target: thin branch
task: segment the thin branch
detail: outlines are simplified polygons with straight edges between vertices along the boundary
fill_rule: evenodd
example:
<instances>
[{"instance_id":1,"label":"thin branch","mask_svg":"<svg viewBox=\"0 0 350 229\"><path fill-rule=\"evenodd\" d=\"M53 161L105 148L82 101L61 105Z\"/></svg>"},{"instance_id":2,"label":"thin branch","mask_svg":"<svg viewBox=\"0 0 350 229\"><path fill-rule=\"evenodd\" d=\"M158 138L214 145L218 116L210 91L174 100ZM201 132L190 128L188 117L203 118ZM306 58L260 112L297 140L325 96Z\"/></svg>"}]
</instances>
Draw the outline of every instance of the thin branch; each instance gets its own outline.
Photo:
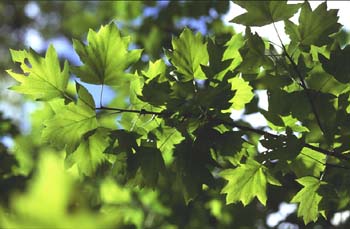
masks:
<instances>
[{"instance_id":1,"label":"thin branch","mask_svg":"<svg viewBox=\"0 0 350 229\"><path fill-rule=\"evenodd\" d=\"M158 116L169 117L169 113L165 111L159 112L150 111L143 109L139 110L123 109L120 108L104 107L105 106L96 108L96 110L109 110L116 111L116 113L136 113L142 115L154 115ZM235 127L241 130L242 131L246 131L256 133L260 135L264 135L276 138L276 137L280 136L260 129L251 128L253 127L245 126L241 125L234 122L229 122L221 120L216 120L216 121L225 125L227 125L233 128ZM319 147L314 146L308 143L304 143L304 147L308 148L326 155L335 157L336 158L341 160L350 161L350 158L345 155L342 154L334 151L330 151ZM214 120L216 119L211 119Z\"/></svg>"},{"instance_id":2,"label":"thin branch","mask_svg":"<svg viewBox=\"0 0 350 229\"><path fill-rule=\"evenodd\" d=\"M146 109L136 110L129 109L115 108L102 106L100 107L94 108L97 110L108 110L117 111L121 113L121 112L130 113L135 113L143 115L168 115L164 112L157 112L145 110Z\"/></svg>"},{"instance_id":3,"label":"thin branch","mask_svg":"<svg viewBox=\"0 0 350 229\"><path fill-rule=\"evenodd\" d=\"M315 116L316 120L317 123L324 136L325 132L325 131L321 122L317 111L316 106L313 100L309 90L302 75L299 70L297 66L292 58L288 53L284 44L283 43L278 31L274 22L272 22L274 29L276 32L279 40L281 44L283 50L287 58L291 63L292 67L297 75L300 81L301 85L305 92L311 106L311 108Z\"/></svg>"},{"instance_id":4,"label":"thin branch","mask_svg":"<svg viewBox=\"0 0 350 229\"><path fill-rule=\"evenodd\" d=\"M301 154L317 162L318 163L323 165L324 166L332 167L337 168L345 169L350 170L350 168L345 166L334 164L330 163L326 163L319 160L307 154L301 152L300 154Z\"/></svg>"},{"instance_id":5,"label":"thin branch","mask_svg":"<svg viewBox=\"0 0 350 229\"><path fill-rule=\"evenodd\" d=\"M331 156L332 156L341 160L349 161L350 159L346 156L342 154L338 153L334 151L330 151L319 147L314 146L308 143L304 143L304 147L308 148L326 155ZM236 127L241 130L255 133L262 135L270 136L275 138L279 136L280 135L273 134L260 129L256 129L251 127L240 125L236 123L235 123L226 122L222 123L228 125L232 127Z\"/></svg>"}]
</instances>

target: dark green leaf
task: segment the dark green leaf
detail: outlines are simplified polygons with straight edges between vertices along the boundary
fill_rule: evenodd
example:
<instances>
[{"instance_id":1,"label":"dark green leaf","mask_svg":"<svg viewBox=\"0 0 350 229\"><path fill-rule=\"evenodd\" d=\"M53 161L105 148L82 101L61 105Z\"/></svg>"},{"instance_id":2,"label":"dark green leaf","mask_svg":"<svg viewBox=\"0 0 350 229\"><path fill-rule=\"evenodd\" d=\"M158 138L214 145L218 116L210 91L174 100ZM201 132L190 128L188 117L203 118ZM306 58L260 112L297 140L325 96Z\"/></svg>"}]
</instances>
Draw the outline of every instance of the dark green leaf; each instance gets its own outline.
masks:
<instances>
[{"instance_id":1,"label":"dark green leaf","mask_svg":"<svg viewBox=\"0 0 350 229\"><path fill-rule=\"evenodd\" d=\"M298 10L302 4L287 4L287 1L244 1L236 0L235 3L247 10L247 12L232 19L231 22L241 24L248 26L263 26L275 22L288 19L292 17Z\"/></svg>"},{"instance_id":2,"label":"dark green leaf","mask_svg":"<svg viewBox=\"0 0 350 229\"><path fill-rule=\"evenodd\" d=\"M339 17L337 15L338 10L331 9L327 11L327 3L325 2L321 4L313 11L312 10L309 3L306 1L303 5L301 9L298 26L288 20L285 25L286 33L289 35L291 40L300 43L300 45L303 49L307 48L311 45L322 46L332 41L329 36L334 33L338 32L341 26L339 23L337 23Z\"/></svg>"},{"instance_id":3,"label":"dark green leaf","mask_svg":"<svg viewBox=\"0 0 350 229\"><path fill-rule=\"evenodd\" d=\"M319 59L322 64L323 69L328 73L334 76L339 82L344 83L349 83L350 81L350 66L348 63L348 61L350 57L350 44L343 49L338 48L335 50L331 51L330 58L328 59L323 56L323 55L319 54Z\"/></svg>"}]
</instances>

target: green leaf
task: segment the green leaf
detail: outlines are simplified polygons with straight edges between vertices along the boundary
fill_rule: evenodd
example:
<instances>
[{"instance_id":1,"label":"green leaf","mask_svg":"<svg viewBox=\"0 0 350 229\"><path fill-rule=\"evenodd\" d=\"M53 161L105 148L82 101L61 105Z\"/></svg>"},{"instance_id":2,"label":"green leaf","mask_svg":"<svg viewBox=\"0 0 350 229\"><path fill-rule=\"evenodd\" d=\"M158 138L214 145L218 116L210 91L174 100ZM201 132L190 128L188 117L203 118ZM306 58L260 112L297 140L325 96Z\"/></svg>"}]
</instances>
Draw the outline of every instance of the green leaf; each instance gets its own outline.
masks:
<instances>
[{"instance_id":1,"label":"green leaf","mask_svg":"<svg viewBox=\"0 0 350 229\"><path fill-rule=\"evenodd\" d=\"M224 45L227 46L227 47L223 55L222 61L226 60L233 59L229 68L230 70L234 70L242 61L242 58L239 52L239 50L244 44L244 38L241 33L236 33L238 34L233 35L229 41Z\"/></svg>"},{"instance_id":2,"label":"green leaf","mask_svg":"<svg viewBox=\"0 0 350 229\"><path fill-rule=\"evenodd\" d=\"M318 179L310 176L306 176L299 179L297 179L297 182L304 186L296 195L292 198L291 203L299 203L298 211L297 213L298 217L302 217L304 221L305 225L312 221L315 222L318 218L318 216L320 212L318 207L321 200L322 200L322 196L320 196L317 192L321 185L323 185L327 183L322 181Z\"/></svg>"},{"instance_id":3,"label":"green leaf","mask_svg":"<svg viewBox=\"0 0 350 229\"><path fill-rule=\"evenodd\" d=\"M243 73L250 74L258 74L261 70L260 66L263 66L265 70L266 69L272 69L273 65L273 63L271 59L266 55L265 54L266 46L265 48L265 43L261 37L256 33L255 34L251 33L251 31L249 27L247 27L245 36L247 40L246 41L243 47L239 49L240 56L241 56L243 60L239 65L237 70Z\"/></svg>"},{"instance_id":4,"label":"green leaf","mask_svg":"<svg viewBox=\"0 0 350 229\"><path fill-rule=\"evenodd\" d=\"M126 214L114 216L107 214L102 214L95 211L91 211L87 206L87 202L82 202L87 198L86 193L77 186L73 176L68 173L64 170L62 158L55 154L46 152L40 156L37 165L37 169L32 179L31 178L25 192L19 192L11 196L10 203L11 209L7 209L12 214L4 213L1 208L1 228L76 228L81 226L84 228L104 228L121 227L122 221Z\"/></svg>"},{"instance_id":5,"label":"green leaf","mask_svg":"<svg viewBox=\"0 0 350 229\"><path fill-rule=\"evenodd\" d=\"M237 4L247 10L247 12L232 19L231 22L241 24L248 26L263 26L275 22L282 20L285 20L292 17L299 9L301 4L287 4L287 1L233 1Z\"/></svg>"},{"instance_id":6,"label":"green leaf","mask_svg":"<svg viewBox=\"0 0 350 229\"><path fill-rule=\"evenodd\" d=\"M252 91L253 88L250 86L248 82L243 79L239 77L234 77L228 80L228 81L231 85L231 90L236 92L235 93L234 97L228 102L232 103L232 108L236 110L240 110L244 108L246 103L247 104L253 99L254 95Z\"/></svg>"},{"instance_id":7,"label":"green leaf","mask_svg":"<svg viewBox=\"0 0 350 229\"><path fill-rule=\"evenodd\" d=\"M244 206L250 203L255 196L263 205L266 205L267 196L266 195L266 187L267 183L280 186L281 184L268 173L266 167L253 160L248 159L246 163L242 165L235 169L228 169L221 172L220 175L221 176L228 181L227 185L222 189L221 193L226 193L226 204L235 203L241 201Z\"/></svg>"},{"instance_id":8,"label":"green leaf","mask_svg":"<svg viewBox=\"0 0 350 229\"><path fill-rule=\"evenodd\" d=\"M28 52L24 50L20 51L11 50L12 59L15 62L21 63L21 68L24 73L16 73L12 70L7 70L7 73L21 84L10 88L17 92L30 95L35 99L48 100L58 97L66 97L66 91L69 78L69 66L66 60L62 71L61 70L58 57L54 47L50 45L44 58L39 55L32 49Z\"/></svg>"},{"instance_id":9,"label":"green leaf","mask_svg":"<svg viewBox=\"0 0 350 229\"><path fill-rule=\"evenodd\" d=\"M193 142L186 138L179 144L175 145L174 153L175 161L174 160L177 177L177 181L183 192L186 203L194 199L202 190L203 184L206 184L211 187L214 183L214 179L212 175L206 166L208 159L209 155L205 152L201 152L196 150L193 146Z\"/></svg>"},{"instance_id":10,"label":"green leaf","mask_svg":"<svg viewBox=\"0 0 350 229\"><path fill-rule=\"evenodd\" d=\"M156 148L150 147L141 147L137 150L136 155L136 160L140 167L142 176L143 177L142 186L154 187L157 185L158 181L159 174L164 171L165 167L164 161L160 150Z\"/></svg>"},{"instance_id":11,"label":"green leaf","mask_svg":"<svg viewBox=\"0 0 350 229\"><path fill-rule=\"evenodd\" d=\"M299 26L296 25L290 21L285 21L285 32L289 35L291 40L295 42L299 42L302 48L309 47L310 45L321 46L325 45L331 42L332 40L329 36L334 33L338 32L341 26L339 23L337 23L339 17L337 15L338 10L331 9L327 11L327 6L326 2L320 4L313 12L309 4L306 0L301 9L301 12L299 18Z\"/></svg>"},{"instance_id":12,"label":"green leaf","mask_svg":"<svg viewBox=\"0 0 350 229\"><path fill-rule=\"evenodd\" d=\"M79 105L80 103L84 104L94 110L95 108L95 104L94 100L92 96L85 87L76 82L76 92L77 90L79 100L78 101Z\"/></svg>"},{"instance_id":13,"label":"green leaf","mask_svg":"<svg viewBox=\"0 0 350 229\"><path fill-rule=\"evenodd\" d=\"M79 144L82 137L85 133L96 128L97 126L97 122L95 110L91 107L96 107L94 103L91 96L84 87L80 85L81 86L77 86L78 96L78 100L77 104L71 102L67 105L63 104L63 102L58 103L54 102L50 103L55 113L53 118L44 122L45 127L43 131L42 136L43 140L49 142L54 145L58 147L66 145L66 149L68 153L73 152Z\"/></svg>"},{"instance_id":14,"label":"green leaf","mask_svg":"<svg viewBox=\"0 0 350 229\"><path fill-rule=\"evenodd\" d=\"M142 91L142 96L139 96L140 99L154 106L160 106L165 104L168 99L171 92L170 86L168 82L159 82L159 76L154 78L150 81L149 82L144 84Z\"/></svg>"},{"instance_id":15,"label":"green leaf","mask_svg":"<svg viewBox=\"0 0 350 229\"><path fill-rule=\"evenodd\" d=\"M69 160L71 160L77 164L79 171L83 174L88 176L92 176L98 167L106 158L103 152L108 147L109 143L107 135L107 132L103 130L98 129L88 136L84 137L81 142L77 149L69 156Z\"/></svg>"},{"instance_id":16,"label":"green leaf","mask_svg":"<svg viewBox=\"0 0 350 229\"><path fill-rule=\"evenodd\" d=\"M147 71L142 71L142 74L149 80L151 80L156 77L159 76L159 81L162 82L167 80L165 75L166 71L166 65L162 59L160 59L154 62L150 61L149 64Z\"/></svg>"},{"instance_id":17,"label":"green leaf","mask_svg":"<svg viewBox=\"0 0 350 229\"><path fill-rule=\"evenodd\" d=\"M278 114L282 116L288 116L290 115L295 118L301 121L307 118L308 114L312 112L309 101L307 100L307 96L304 91L294 91L290 93L283 90L278 89L268 90L268 95L269 105L268 110L273 113Z\"/></svg>"},{"instance_id":18,"label":"green leaf","mask_svg":"<svg viewBox=\"0 0 350 229\"><path fill-rule=\"evenodd\" d=\"M117 85L124 82L129 79L129 75L125 71L129 66L139 60L142 50L136 49L129 52L128 48L130 41L130 37L122 37L117 27L113 24L109 24L105 26L101 26L100 30L96 32L90 29L87 38L88 45L85 45L77 40L73 40L74 49L75 49L84 65L72 68L73 73L77 75L82 81L93 84L98 84Z\"/></svg>"},{"instance_id":19,"label":"green leaf","mask_svg":"<svg viewBox=\"0 0 350 229\"><path fill-rule=\"evenodd\" d=\"M326 155L305 147L304 147L299 155L294 159L290 165L290 167L296 175L298 177L310 176L319 177L324 170L326 166L322 163L325 163Z\"/></svg>"},{"instance_id":20,"label":"green leaf","mask_svg":"<svg viewBox=\"0 0 350 229\"><path fill-rule=\"evenodd\" d=\"M203 43L203 39L201 33L194 34L189 28L185 28L183 32L181 33L179 38L173 38L172 41L173 51L167 51L167 56L175 67L178 72L184 76L183 81L187 81L195 79L204 79L206 78L201 68L201 65L207 65L209 60L207 49L207 44Z\"/></svg>"},{"instance_id":21,"label":"green leaf","mask_svg":"<svg viewBox=\"0 0 350 229\"><path fill-rule=\"evenodd\" d=\"M173 150L176 144L178 144L184 139L180 132L178 131L174 128L164 127L160 126L160 127L156 129L155 133L157 138L157 146L161 151L166 165L170 164L173 160Z\"/></svg>"},{"instance_id":22,"label":"green leaf","mask_svg":"<svg viewBox=\"0 0 350 229\"><path fill-rule=\"evenodd\" d=\"M222 79L222 78L229 69L228 69L231 64L232 60L233 59L228 59L223 61L223 55L226 50L225 46L217 44L217 41L215 41L209 38L208 41L207 48L209 56L209 66L202 65L201 67L203 71L208 79L214 79L212 78L218 79Z\"/></svg>"},{"instance_id":23,"label":"green leaf","mask_svg":"<svg viewBox=\"0 0 350 229\"><path fill-rule=\"evenodd\" d=\"M323 69L328 73L334 76L339 82L344 83L349 83L350 81L350 66L348 63L348 61L350 57L350 44L343 49L337 48L336 50L332 50L329 59L325 58L323 55L319 54L319 59L322 64Z\"/></svg>"},{"instance_id":24,"label":"green leaf","mask_svg":"<svg viewBox=\"0 0 350 229\"><path fill-rule=\"evenodd\" d=\"M324 93L329 93L338 96L342 93L346 91L350 88L349 84L345 84L340 82L340 80L346 80L345 71L343 73L341 69L345 69L347 65L340 66L332 60L325 60L323 56L319 58L321 63L316 66L310 71L308 76L305 80L309 88ZM332 63L334 67L336 66L337 71L332 68ZM331 76L326 72L333 72ZM335 75L340 79L338 80L332 75ZM344 61L339 59L336 61Z\"/></svg>"},{"instance_id":25,"label":"green leaf","mask_svg":"<svg viewBox=\"0 0 350 229\"><path fill-rule=\"evenodd\" d=\"M277 124L272 122L272 120L268 120L270 119L264 115L266 114L263 114L268 121L268 124L271 129L280 132L282 132L286 130L286 127L289 127L292 131L297 132L309 132L310 130L306 127L301 125L295 117L294 119L291 115L285 116L277 116L281 118L282 122L283 123L278 123L278 126ZM270 112L268 115L277 115Z\"/></svg>"},{"instance_id":26,"label":"green leaf","mask_svg":"<svg viewBox=\"0 0 350 229\"><path fill-rule=\"evenodd\" d=\"M299 139L294 135L293 134L291 129L287 127L287 135L279 135L275 137L274 136L264 135L264 139L260 140L261 144L266 148L267 148L267 155L269 159L277 159L280 161L292 160L293 159L299 154L303 147L304 143L303 141Z\"/></svg>"},{"instance_id":27,"label":"green leaf","mask_svg":"<svg viewBox=\"0 0 350 229\"><path fill-rule=\"evenodd\" d=\"M212 144L214 144L214 148L219 151L221 155L228 156L233 156L239 153L241 150L244 142L242 138L242 134L238 132L227 131L219 135L218 138L214 138L217 140ZM207 140L210 141L210 139Z\"/></svg>"}]
</instances>

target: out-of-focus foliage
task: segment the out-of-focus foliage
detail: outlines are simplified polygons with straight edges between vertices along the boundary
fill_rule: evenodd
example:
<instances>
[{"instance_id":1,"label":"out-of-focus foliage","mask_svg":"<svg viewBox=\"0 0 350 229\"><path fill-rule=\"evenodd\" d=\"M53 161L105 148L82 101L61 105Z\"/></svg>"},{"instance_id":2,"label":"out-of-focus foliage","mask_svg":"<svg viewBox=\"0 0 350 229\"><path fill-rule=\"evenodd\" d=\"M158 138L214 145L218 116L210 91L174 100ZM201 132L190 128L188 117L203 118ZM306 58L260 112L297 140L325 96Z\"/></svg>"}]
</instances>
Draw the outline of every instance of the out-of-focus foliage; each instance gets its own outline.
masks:
<instances>
[{"instance_id":1,"label":"out-of-focus foliage","mask_svg":"<svg viewBox=\"0 0 350 229\"><path fill-rule=\"evenodd\" d=\"M248 26L261 26L284 20L285 30L291 40L290 44L282 44L282 52L277 52L275 46L247 28L245 34L237 34L230 25L225 25L220 17L228 11L229 2L221 1L58 1L18 2L0 3L1 16L5 19L0 23L1 64L11 77L2 77L4 81L17 80L13 90L28 96L22 99L36 107L30 118L30 126L1 116L0 135L2 142L0 146L0 228L255 228L270 227L266 220L285 202L295 203L299 208L275 224L291 226L329 228L332 218L337 212L349 209L349 164L346 153L350 150L348 68L346 61L348 47L347 32L341 32L336 10L328 10L325 2L313 11L308 3L288 4L284 1L236 1L248 11L231 21ZM233 110L243 110L243 116L255 113L261 114L269 124L263 128L255 128L243 119L232 120L229 113ZM268 109L258 107L257 90L266 90L268 97ZM44 41L35 50L23 48L34 44L33 36ZM299 25L288 20L300 9ZM13 107L23 107L20 99L12 102ZM14 64L10 64L10 50Z\"/></svg>"}]
</instances>

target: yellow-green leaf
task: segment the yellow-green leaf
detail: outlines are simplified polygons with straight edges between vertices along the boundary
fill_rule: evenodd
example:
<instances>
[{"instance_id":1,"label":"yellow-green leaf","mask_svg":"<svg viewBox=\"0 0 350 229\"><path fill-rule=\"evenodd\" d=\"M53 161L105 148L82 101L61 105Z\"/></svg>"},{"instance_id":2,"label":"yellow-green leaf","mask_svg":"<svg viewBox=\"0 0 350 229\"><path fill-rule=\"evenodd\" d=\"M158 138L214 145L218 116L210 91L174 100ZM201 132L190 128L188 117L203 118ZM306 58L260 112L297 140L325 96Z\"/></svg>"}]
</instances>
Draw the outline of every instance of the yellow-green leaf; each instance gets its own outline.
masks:
<instances>
[{"instance_id":1,"label":"yellow-green leaf","mask_svg":"<svg viewBox=\"0 0 350 229\"><path fill-rule=\"evenodd\" d=\"M275 185L282 185L266 171L266 167L253 160L249 159L246 164L242 164L242 165L235 169L228 169L221 172L221 176L228 181L227 185L222 189L221 193L226 193L226 204L235 203L241 201L245 205L249 204L255 197L264 205L266 205L267 196L266 193L266 187L268 183Z\"/></svg>"},{"instance_id":2,"label":"yellow-green leaf","mask_svg":"<svg viewBox=\"0 0 350 229\"><path fill-rule=\"evenodd\" d=\"M63 70L61 70L58 57L54 47L50 45L44 58L31 49L29 51L23 50L19 51L11 50L12 60L19 63L23 72L24 73L17 73L12 70L7 70L7 73L15 79L15 80L21 84L11 87L14 91L32 96L34 99L47 100L59 97L66 97L66 90L69 78L69 66L66 60L64 64Z\"/></svg>"},{"instance_id":3,"label":"yellow-green leaf","mask_svg":"<svg viewBox=\"0 0 350 229\"><path fill-rule=\"evenodd\" d=\"M105 26L101 26L100 30L97 32L90 30L89 31L87 39L88 44L86 45L77 40L73 40L74 47L84 65L76 67L74 67L73 71L82 81L93 84L98 84L117 85L129 79L130 73L125 72L129 66L137 61L140 57L142 50L136 49L129 52L128 48L130 41L130 37L122 37L117 27L113 24L109 24Z\"/></svg>"}]
</instances>

